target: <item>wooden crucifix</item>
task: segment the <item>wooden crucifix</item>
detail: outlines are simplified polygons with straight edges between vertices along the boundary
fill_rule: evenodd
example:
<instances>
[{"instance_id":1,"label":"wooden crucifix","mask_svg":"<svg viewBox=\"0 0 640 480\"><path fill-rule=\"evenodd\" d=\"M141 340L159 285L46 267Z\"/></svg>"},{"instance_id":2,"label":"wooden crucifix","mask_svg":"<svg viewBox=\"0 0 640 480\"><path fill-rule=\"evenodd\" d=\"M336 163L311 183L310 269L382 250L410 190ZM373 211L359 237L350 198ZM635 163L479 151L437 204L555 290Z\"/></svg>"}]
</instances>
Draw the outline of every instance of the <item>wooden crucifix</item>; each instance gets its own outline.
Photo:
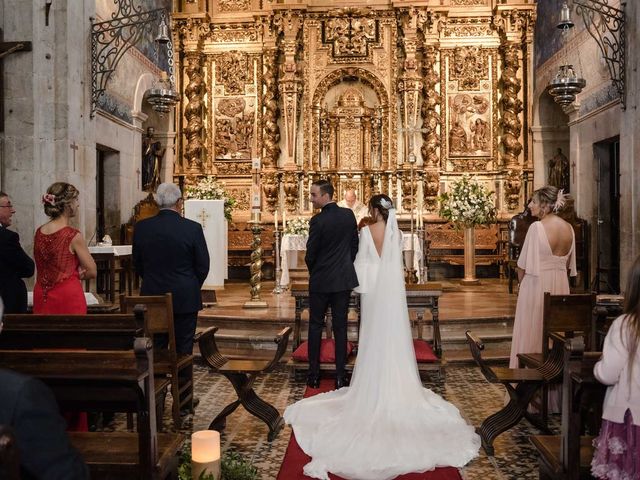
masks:
<instances>
[{"instance_id":1,"label":"wooden crucifix","mask_svg":"<svg viewBox=\"0 0 640 480\"><path fill-rule=\"evenodd\" d=\"M2 60L7 56L16 52L27 51L32 51L32 45L30 41L15 42L2 42L2 31L0 28L0 132L4 132L4 88L2 80L4 76L3 68L1 60Z\"/></svg>"}]
</instances>

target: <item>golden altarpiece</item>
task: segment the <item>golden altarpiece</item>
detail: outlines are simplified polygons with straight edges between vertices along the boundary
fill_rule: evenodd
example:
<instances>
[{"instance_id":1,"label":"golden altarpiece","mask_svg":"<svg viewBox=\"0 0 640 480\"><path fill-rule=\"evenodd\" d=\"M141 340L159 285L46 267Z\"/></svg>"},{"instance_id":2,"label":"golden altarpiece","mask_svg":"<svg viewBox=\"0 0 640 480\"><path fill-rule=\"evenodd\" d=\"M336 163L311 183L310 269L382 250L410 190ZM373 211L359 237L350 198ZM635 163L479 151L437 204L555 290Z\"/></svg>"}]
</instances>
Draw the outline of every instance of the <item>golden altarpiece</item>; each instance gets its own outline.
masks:
<instances>
[{"instance_id":1,"label":"golden altarpiece","mask_svg":"<svg viewBox=\"0 0 640 480\"><path fill-rule=\"evenodd\" d=\"M178 84L182 94L178 118L178 145L175 177L186 184L204 175L215 175L239 202L229 246L250 244L251 233L241 224L249 219L252 184L252 158L261 158L260 175L262 222L272 223L274 210L286 209L288 216L308 216L312 213L308 198L311 182L323 176L332 179L340 199L346 189L353 188L364 202L375 192L385 192L396 200L401 218L411 207L423 213L427 226L442 227L437 215L437 195L464 172L474 175L494 192L502 220L521 210L532 180L529 130L533 29L535 22L534 0L446 0L353 2L238 0L178 0L174 2L173 29L178 57Z\"/></svg>"}]
</instances>

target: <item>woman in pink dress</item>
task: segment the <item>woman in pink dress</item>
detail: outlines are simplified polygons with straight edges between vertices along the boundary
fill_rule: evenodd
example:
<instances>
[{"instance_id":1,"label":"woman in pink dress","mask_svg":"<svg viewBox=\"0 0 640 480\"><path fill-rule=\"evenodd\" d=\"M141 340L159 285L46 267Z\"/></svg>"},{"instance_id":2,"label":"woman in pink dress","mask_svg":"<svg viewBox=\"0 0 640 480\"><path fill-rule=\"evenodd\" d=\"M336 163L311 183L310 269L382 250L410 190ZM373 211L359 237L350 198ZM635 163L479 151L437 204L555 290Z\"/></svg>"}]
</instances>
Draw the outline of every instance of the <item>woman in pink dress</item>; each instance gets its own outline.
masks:
<instances>
[{"instance_id":1,"label":"woman in pink dress","mask_svg":"<svg viewBox=\"0 0 640 480\"><path fill-rule=\"evenodd\" d=\"M516 369L518 365L517 353L541 353L543 329L543 311L544 293L549 292L555 295L570 294L567 271L572 276L576 276L575 240L572 226L556 214L564 207L566 198L562 191L553 186L546 186L534 192L532 199L528 206L532 215L540 219L529 227L517 264L520 284L515 317L509 366Z\"/></svg>"},{"instance_id":2,"label":"woman in pink dress","mask_svg":"<svg viewBox=\"0 0 640 480\"><path fill-rule=\"evenodd\" d=\"M51 185L43 196L44 212L51 220L36 231L34 243L34 254L37 270L37 276L34 292L34 302L33 311L37 314L86 314L87 307L81 280L95 278L97 272L96 265L80 232L69 225L70 219L77 214L79 204L78 200L79 192L73 185L63 182L58 182Z\"/></svg>"},{"instance_id":3,"label":"woman in pink dress","mask_svg":"<svg viewBox=\"0 0 640 480\"><path fill-rule=\"evenodd\" d=\"M42 199L45 213L51 220L37 229L34 241L34 254L37 272L36 284L34 288L33 309L34 314L86 314L87 307L81 280L95 278L97 272L96 265L80 232L69 225L70 219L77 214L79 204L78 200L79 192L73 185L63 182L58 182L51 185ZM65 417L70 431L88 431L87 413L66 413Z\"/></svg>"}]
</instances>

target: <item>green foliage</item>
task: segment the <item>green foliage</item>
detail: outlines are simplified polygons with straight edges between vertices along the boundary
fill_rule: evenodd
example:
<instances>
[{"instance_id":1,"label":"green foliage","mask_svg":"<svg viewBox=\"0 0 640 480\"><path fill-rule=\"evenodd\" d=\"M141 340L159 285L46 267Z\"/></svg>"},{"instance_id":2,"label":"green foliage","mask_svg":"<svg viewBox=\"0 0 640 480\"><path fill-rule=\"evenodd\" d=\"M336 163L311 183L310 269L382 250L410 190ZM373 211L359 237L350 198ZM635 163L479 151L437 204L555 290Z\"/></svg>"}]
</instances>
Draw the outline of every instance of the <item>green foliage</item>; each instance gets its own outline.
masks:
<instances>
[{"instance_id":1,"label":"green foliage","mask_svg":"<svg viewBox=\"0 0 640 480\"><path fill-rule=\"evenodd\" d=\"M247 460L243 456L236 452L231 451L224 454L221 466L221 472L222 480L258 480L258 470Z\"/></svg>"},{"instance_id":2,"label":"green foliage","mask_svg":"<svg viewBox=\"0 0 640 480\"><path fill-rule=\"evenodd\" d=\"M230 451L222 455L221 466L221 475L220 479L216 479L212 473L206 475L201 474L198 480L258 480L258 470L247 460L240 454L236 452ZM191 463L191 457L188 450L183 452L180 459L180 464L178 470L178 480L192 480Z\"/></svg>"},{"instance_id":3,"label":"green foliage","mask_svg":"<svg viewBox=\"0 0 640 480\"><path fill-rule=\"evenodd\" d=\"M453 182L450 191L442 194L437 198L440 204L439 215L459 227L468 227L478 225L494 223L496 220L496 210L494 202L494 193L487 191L483 185L479 184L477 180L464 174L458 181Z\"/></svg>"},{"instance_id":4,"label":"green foliage","mask_svg":"<svg viewBox=\"0 0 640 480\"><path fill-rule=\"evenodd\" d=\"M224 183L218 183L214 176L208 176L198 181L195 185L187 186L185 194L187 199L212 200L224 200L224 213L225 217L228 221L232 221L232 211L238 201L230 196L226 192Z\"/></svg>"}]
</instances>

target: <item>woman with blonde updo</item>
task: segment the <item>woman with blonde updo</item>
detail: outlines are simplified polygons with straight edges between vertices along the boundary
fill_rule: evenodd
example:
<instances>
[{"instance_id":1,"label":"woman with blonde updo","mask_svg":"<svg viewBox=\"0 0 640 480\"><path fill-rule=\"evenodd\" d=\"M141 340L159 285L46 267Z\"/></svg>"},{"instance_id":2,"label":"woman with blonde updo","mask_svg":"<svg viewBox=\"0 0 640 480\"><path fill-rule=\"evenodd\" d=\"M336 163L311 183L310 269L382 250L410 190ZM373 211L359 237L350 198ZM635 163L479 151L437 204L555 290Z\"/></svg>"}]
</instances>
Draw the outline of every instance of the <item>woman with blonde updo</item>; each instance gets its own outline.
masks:
<instances>
[{"instance_id":1,"label":"woman with blonde updo","mask_svg":"<svg viewBox=\"0 0 640 480\"><path fill-rule=\"evenodd\" d=\"M529 227L517 264L520 287L517 301L510 358L510 368L517 368L518 362L517 353L541 353L542 346L544 293L549 292L554 295L570 294L567 271L572 276L576 275L575 241L573 227L557 215L562 211L568 196L554 186L547 186L535 191L528 206L533 216L539 219ZM551 411L556 410L557 405L550 405Z\"/></svg>"},{"instance_id":2,"label":"woman with blonde updo","mask_svg":"<svg viewBox=\"0 0 640 480\"><path fill-rule=\"evenodd\" d=\"M45 213L51 220L37 229L34 242L34 254L37 271L37 277L35 286L33 311L37 314L86 314L87 308L81 280L95 278L97 272L95 263L80 232L69 225L70 219L77 214L79 204L78 200L79 192L73 185L63 182L56 182L49 187L42 198Z\"/></svg>"}]
</instances>

